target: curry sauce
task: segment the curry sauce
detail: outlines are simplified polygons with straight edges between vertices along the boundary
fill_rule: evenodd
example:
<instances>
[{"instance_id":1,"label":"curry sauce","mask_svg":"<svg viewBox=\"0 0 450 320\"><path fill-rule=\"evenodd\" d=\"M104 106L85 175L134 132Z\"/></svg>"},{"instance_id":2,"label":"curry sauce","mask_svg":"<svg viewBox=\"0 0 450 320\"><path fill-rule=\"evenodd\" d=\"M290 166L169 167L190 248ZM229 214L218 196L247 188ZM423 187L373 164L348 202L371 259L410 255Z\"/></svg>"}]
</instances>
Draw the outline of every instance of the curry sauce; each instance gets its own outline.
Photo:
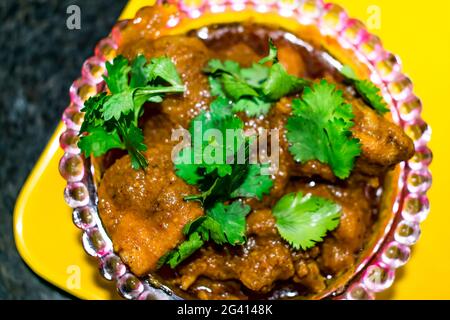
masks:
<instances>
[{"instance_id":1,"label":"curry sauce","mask_svg":"<svg viewBox=\"0 0 450 320\"><path fill-rule=\"evenodd\" d=\"M185 94L168 96L162 103L147 103L145 113L140 122L148 149L145 156L149 164L146 169L136 171L131 168L129 156L112 152L103 159L104 172L98 188L98 209L104 225L113 242L115 250L135 274L143 277L150 274L181 296L205 299L267 299L301 297L324 292L332 281L354 265L371 234L373 225L377 219L385 174L400 162L409 159L414 151L413 143L400 128L368 107L343 80L333 64L332 57L320 48L286 32L250 23L210 26L181 35L129 41L119 48L119 53L130 59L142 54L149 58L167 55L172 59L186 87ZM303 164L295 162L288 150L289 145L285 136L285 124L290 113L293 96L284 97L274 105L265 117L252 118L240 113L246 128L280 129L279 169L273 175L274 184L269 195L260 200L245 200L253 209L247 217L247 242L241 246L218 246L212 243L205 246L173 270L167 267L157 269L158 259L166 252L176 247L183 239L182 228L190 221L204 214L201 205L196 202L187 202L182 198L197 191L175 175L170 153L176 141L171 140L172 129L187 128L191 120L203 110L207 111L212 100L207 77L202 70L210 59L233 60L244 66L257 62L267 53L269 36L278 48L280 61L290 74L312 80L325 78L343 90L345 98L352 106L355 116L352 134L361 141L362 152L350 177L344 181L336 178L328 165L313 160ZM278 235L271 209L285 193L300 191L330 199L343 207L339 227L326 236L325 240L307 251L295 250ZM143 30L129 28L127 35L136 37Z\"/></svg>"}]
</instances>

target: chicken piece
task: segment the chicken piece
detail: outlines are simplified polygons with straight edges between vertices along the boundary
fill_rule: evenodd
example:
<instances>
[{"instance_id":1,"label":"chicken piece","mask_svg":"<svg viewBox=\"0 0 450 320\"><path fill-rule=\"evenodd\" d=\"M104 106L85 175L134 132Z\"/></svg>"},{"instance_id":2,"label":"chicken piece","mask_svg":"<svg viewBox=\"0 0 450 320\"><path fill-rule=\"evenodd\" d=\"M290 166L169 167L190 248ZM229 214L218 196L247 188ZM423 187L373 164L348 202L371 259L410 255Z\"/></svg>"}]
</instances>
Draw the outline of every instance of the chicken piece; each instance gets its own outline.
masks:
<instances>
[{"instance_id":1,"label":"chicken piece","mask_svg":"<svg viewBox=\"0 0 450 320\"><path fill-rule=\"evenodd\" d=\"M319 292L325 288L325 279L321 274L319 266L312 258L318 258L320 251L317 246L307 251L291 251L291 255L293 263L295 269L295 273L293 277L293 281L307 287L313 293ZM262 237L272 237L281 239L275 225L275 219L270 209L263 209L259 210L254 210L247 218L247 235L256 235Z\"/></svg>"},{"instance_id":2,"label":"chicken piece","mask_svg":"<svg viewBox=\"0 0 450 320\"><path fill-rule=\"evenodd\" d=\"M209 84L207 76L202 71L205 66L211 57L211 53L201 40L197 38L185 36L169 36L150 41L139 41L136 43L131 43L120 50L122 54L129 59L133 59L139 54L144 54L147 59L164 56L170 57L174 64L186 88L184 94L167 94L161 105L163 113L167 114L174 124L187 128L191 119L197 115L202 110L208 109L211 99L209 91Z\"/></svg>"},{"instance_id":3,"label":"chicken piece","mask_svg":"<svg viewBox=\"0 0 450 320\"><path fill-rule=\"evenodd\" d=\"M319 265L313 260L299 260L295 265L295 270L296 272L294 278L293 276L293 281L302 285L303 285L309 289L314 293L318 293L326 288L325 278L321 275Z\"/></svg>"},{"instance_id":4,"label":"chicken piece","mask_svg":"<svg viewBox=\"0 0 450 320\"><path fill-rule=\"evenodd\" d=\"M412 157L414 153L414 146L413 142L400 127L381 116L374 110L367 106L358 99L351 100L355 117L355 125L352 129L353 135L360 140L362 151L361 156L356 160L355 171L370 176L375 176L385 172L397 164Z\"/></svg>"},{"instance_id":5,"label":"chicken piece","mask_svg":"<svg viewBox=\"0 0 450 320\"><path fill-rule=\"evenodd\" d=\"M278 237L257 237L248 239L245 245L239 262L236 266L236 271L241 282L248 288L256 292L265 293L269 292L274 286L276 281L290 279L294 274L294 268L291 257L289 246Z\"/></svg>"},{"instance_id":6,"label":"chicken piece","mask_svg":"<svg viewBox=\"0 0 450 320\"><path fill-rule=\"evenodd\" d=\"M319 247L315 247L311 250L306 252L302 251L291 251L291 254L295 271L293 278L293 281L305 286L313 292L318 292L325 288L325 281L317 265L314 260L308 259L310 256L310 252L313 252L314 257L317 257L319 251ZM250 235L279 237L279 235L275 225L275 219L270 209L263 209L259 210L253 210L247 218L247 234Z\"/></svg>"},{"instance_id":7,"label":"chicken piece","mask_svg":"<svg viewBox=\"0 0 450 320\"><path fill-rule=\"evenodd\" d=\"M299 52L298 48L296 48L281 41L279 45L277 41L275 44L278 49L278 58L280 62L285 68L288 73L295 76L300 77L304 77L306 73L306 64Z\"/></svg>"},{"instance_id":8,"label":"chicken piece","mask_svg":"<svg viewBox=\"0 0 450 320\"><path fill-rule=\"evenodd\" d=\"M247 218L247 235L270 236L277 236L278 234L275 224L275 218L272 214L272 211L269 209L261 209L259 210L255 210L250 213Z\"/></svg>"},{"instance_id":9,"label":"chicken piece","mask_svg":"<svg viewBox=\"0 0 450 320\"><path fill-rule=\"evenodd\" d=\"M253 291L260 293L266 293L270 291L278 280L286 280L292 277L295 271L290 254L289 246L282 241L279 237L250 237L243 247L237 248L229 248L230 252L226 250L220 252L215 250L211 246L200 250L200 254L193 260L181 267L179 271L181 275L181 286L185 291L201 277L205 277L214 280L240 280L242 284Z\"/></svg>"},{"instance_id":10,"label":"chicken piece","mask_svg":"<svg viewBox=\"0 0 450 320\"><path fill-rule=\"evenodd\" d=\"M246 44L240 42L230 46L223 50L219 51L214 51L214 58L221 60L232 60L237 62L243 66L248 67L260 59L261 57L255 53L251 47Z\"/></svg>"},{"instance_id":11,"label":"chicken piece","mask_svg":"<svg viewBox=\"0 0 450 320\"><path fill-rule=\"evenodd\" d=\"M354 266L355 258L354 254L346 246L335 239L331 238L327 238L321 245L322 253L318 260L322 269L327 273L337 275L342 272Z\"/></svg>"},{"instance_id":12,"label":"chicken piece","mask_svg":"<svg viewBox=\"0 0 450 320\"><path fill-rule=\"evenodd\" d=\"M400 127L380 115L374 110L367 106L358 99L354 98L347 100L352 104L355 117L354 121L355 125L351 130L354 136L360 140L362 152L360 157L357 158L353 173L361 174L367 176L379 176L391 169L395 165L412 157L414 153L414 145L412 141L403 131ZM285 163L290 169L291 176L310 177L318 176L328 181L337 181L329 165L313 160L302 164L294 161L290 153L285 151L289 148L285 133L286 113L290 109L292 99L284 98L279 101L272 109L269 115L269 127L280 129L280 164Z\"/></svg>"},{"instance_id":13,"label":"chicken piece","mask_svg":"<svg viewBox=\"0 0 450 320\"><path fill-rule=\"evenodd\" d=\"M178 140L174 141L171 139L173 130L175 130L181 127L174 124L171 120L166 114L161 111L161 107L152 105L145 109L144 115L142 119L142 126L144 137L144 143L148 146L158 144L174 145L178 143Z\"/></svg>"},{"instance_id":14,"label":"chicken piece","mask_svg":"<svg viewBox=\"0 0 450 320\"><path fill-rule=\"evenodd\" d=\"M99 201L98 205L99 213L107 232L111 237L116 251L136 275L144 275L155 269L157 263L161 256L178 245L184 239L182 229L186 223L202 215L203 211L198 203L184 201L183 196L195 193L195 188L188 185L174 174L171 159L171 147L167 145L154 145L144 154L149 164L145 170L136 170L132 169L129 156L125 156L115 162L105 173L98 190Z\"/></svg>"},{"instance_id":15,"label":"chicken piece","mask_svg":"<svg viewBox=\"0 0 450 320\"><path fill-rule=\"evenodd\" d=\"M181 276L178 282L183 290L187 290L196 282L199 277L206 277L215 280L223 280L238 279L234 269L235 265L235 261L233 259L227 252L221 252L217 251L211 246L206 246L208 247L201 248L193 260L186 264L184 264L178 269Z\"/></svg>"}]
</instances>

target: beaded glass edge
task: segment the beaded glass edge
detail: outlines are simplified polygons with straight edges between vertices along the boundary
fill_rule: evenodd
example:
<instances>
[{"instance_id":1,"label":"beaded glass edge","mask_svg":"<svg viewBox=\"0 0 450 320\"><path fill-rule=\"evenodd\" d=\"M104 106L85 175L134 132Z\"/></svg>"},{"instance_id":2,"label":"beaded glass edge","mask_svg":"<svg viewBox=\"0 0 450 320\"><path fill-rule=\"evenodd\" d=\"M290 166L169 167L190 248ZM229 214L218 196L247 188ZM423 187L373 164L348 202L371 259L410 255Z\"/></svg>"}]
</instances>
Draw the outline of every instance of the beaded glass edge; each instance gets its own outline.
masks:
<instances>
[{"instance_id":1,"label":"beaded glass edge","mask_svg":"<svg viewBox=\"0 0 450 320\"><path fill-rule=\"evenodd\" d=\"M411 252L411 246L417 242L420 234L420 224L429 214L429 203L426 193L431 185L431 174L428 168L433 156L427 145L432 131L421 117L422 104L419 98L414 95L412 81L401 72L401 63L398 57L384 49L379 38L367 31L363 23L358 20L350 18L341 6L331 3L325 3L321 0L204 0L196 1L182 0L177 2L179 13L176 19L169 20L167 28L173 27L179 24L183 18L196 19L206 12L226 12L241 11L248 8L262 13L273 12L285 17L295 18L300 24L316 26L322 34L335 37L341 46L352 50L360 61L367 65L371 73L371 80L380 86L384 97L391 107L393 119L414 140L415 154L411 160L401 164L398 193L393 208L395 217L386 230L384 238L380 241L373 257L364 267L337 298L357 300L362 299L374 299L376 294L389 288L394 281L396 269L405 264L409 259ZM87 99L103 90L105 86L102 76L105 72L105 62L114 58L121 29L127 25L127 20L115 24L110 35L98 43L95 49L95 55L85 61L82 67L81 78L75 80L70 89L70 104L63 113L62 119L66 127L60 138L60 145L64 152L59 164L60 173L67 183L64 193L65 202L73 209L73 221L82 231L82 242L87 254L98 258L100 271L106 279L116 281L118 291L125 299L172 299L177 298L162 287L157 289L146 280L140 279L131 273L119 256L114 253L112 243L101 224L96 205L97 201L95 188L92 181L93 169L89 160L84 158L77 147L78 135L83 118L83 114L80 110Z\"/></svg>"}]
</instances>

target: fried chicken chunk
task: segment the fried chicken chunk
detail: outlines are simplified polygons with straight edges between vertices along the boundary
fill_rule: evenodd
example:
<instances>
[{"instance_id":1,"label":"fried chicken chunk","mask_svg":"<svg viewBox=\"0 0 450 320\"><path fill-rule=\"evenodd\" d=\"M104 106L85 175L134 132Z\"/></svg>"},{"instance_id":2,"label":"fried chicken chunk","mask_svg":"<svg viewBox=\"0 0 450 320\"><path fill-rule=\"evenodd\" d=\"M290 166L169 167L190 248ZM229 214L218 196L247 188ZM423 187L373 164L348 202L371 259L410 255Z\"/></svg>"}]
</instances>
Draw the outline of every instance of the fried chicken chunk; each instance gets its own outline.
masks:
<instances>
[{"instance_id":1,"label":"fried chicken chunk","mask_svg":"<svg viewBox=\"0 0 450 320\"><path fill-rule=\"evenodd\" d=\"M125 156L118 160L106 171L98 189L99 201L98 206L100 215L106 229L114 244L114 248L135 274L142 275L154 270L160 257L170 250L176 247L184 238L182 230L185 224L202 215L203 211L198 203L184 201L183 196L195 193L195 189L176 176L173 171L171 158L171 147L166 145L155 145L144 154L150 165L144 170L132 170L129 156Z\"/></svg>"},{"instance_id":2,"label":"fried chicken chunk","mask_svg":"<svg viewBox=\"0 0 450 320\"><path fill-rule=\"evenodd\" d=\"M380 115L374 110L365 104L359 99L351 97L346 97L352 108L355 115L354 126L351 130L354 137L359 139L362 151L360 157L357 158L355 166L352 173L372 177L376 177L382 175L400 162L410 159L414 153L414 145L412 141L399 126ZM269 118L269 123L270 127L279 129L283 138L280 142L280 163L286 162L290 162L291 173L293 176L308 177L319 176L324 179L330 181L336 180L334 175L329 166L314 160L301 164L294 161L288 149L289 145L285 138L285 122L287 117L282 115L290 108L292 99L281 99L271 111Z\"/></svg>"}]
</instances>

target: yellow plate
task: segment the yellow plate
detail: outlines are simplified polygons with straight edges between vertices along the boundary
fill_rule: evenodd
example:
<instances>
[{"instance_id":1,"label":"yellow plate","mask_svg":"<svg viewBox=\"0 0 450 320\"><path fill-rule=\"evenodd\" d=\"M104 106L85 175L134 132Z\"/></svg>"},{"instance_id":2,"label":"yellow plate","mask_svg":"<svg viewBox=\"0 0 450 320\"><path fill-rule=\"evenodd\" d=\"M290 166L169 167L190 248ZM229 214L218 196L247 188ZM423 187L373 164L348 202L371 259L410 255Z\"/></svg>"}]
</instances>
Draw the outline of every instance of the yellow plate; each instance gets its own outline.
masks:
<instances>
[{"instance_id":1,"label":"yellow plate","mask_svg":"<svg viewBox=\"0 0 450 320\"><path fill-rule=\"evenodd\" d=\"M418 244L414 246L411 261L397 272L396 280L393 287L378 297L392 299L450 299L450 251L448 247L449 242L450 214L448 214L448 182L450 178L448 164L450 157L450 143L448 135L448 124L450 117L447 76L450 72L450 61L447 56L450 51L450 27L446 16L450 9L450 1L441 1L428 4L413 4L408 0L334 0L348 10L350 16L357 17L366 23L370 31L379 35L387 49L393 51L402 58L405 72L410 75L415 85L415 93L422 98L424 106L423 116L433 129L433 136L430 146L434 153L434 161L431 167L434 179L432 188L429 193L432 210L430 216L422 225L422 236ZM17 200L14 215L14 227L16 244L20 254L28 265L40 276L63 290L83 299L107 299L118 298L113 283L102 278L99 273L96 258L89 257L83 250L80 237L81 233L72 223L71 209L64 203L63 192L66 183L60 176L58 170L59 160L63 153L59 146L58 138L64 126L60 124L26 182ZM123 12L120 18L131 18L141 6L153 4L153 0L131 0Z\"/></svg>"}]
</instances>

